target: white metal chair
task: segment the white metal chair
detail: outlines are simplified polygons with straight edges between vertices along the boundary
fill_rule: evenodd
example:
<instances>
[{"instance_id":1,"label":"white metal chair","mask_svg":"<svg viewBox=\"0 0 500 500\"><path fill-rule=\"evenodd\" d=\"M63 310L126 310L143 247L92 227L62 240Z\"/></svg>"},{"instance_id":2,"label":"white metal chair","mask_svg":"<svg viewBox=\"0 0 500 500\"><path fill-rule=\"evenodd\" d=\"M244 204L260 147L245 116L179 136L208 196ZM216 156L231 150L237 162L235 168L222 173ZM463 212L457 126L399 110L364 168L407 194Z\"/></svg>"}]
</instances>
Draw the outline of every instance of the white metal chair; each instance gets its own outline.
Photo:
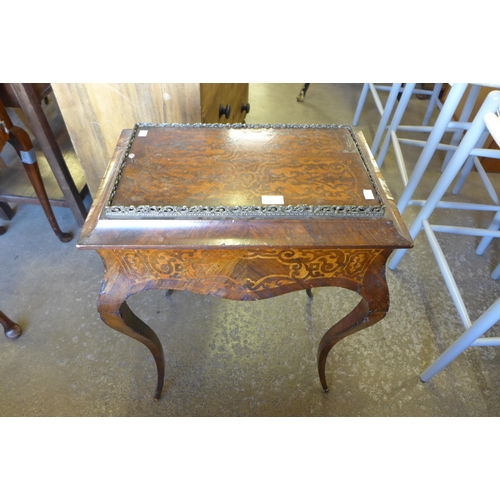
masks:
<instances>
[{"instance_id":1,"label":"white metal chair","mask_svg":"<svg viewBox=\"0 0 500 500\"><path fill-rule=\"evenodd\" d=\"M420 200L412 201L412 197L436 151L441 150L447 151L447 155L443 164L443 169L456 149L464 133L471 125L469 119L478 96L481 86L485 85L494 88L500 88L500 84L472 84L458 121L453 121L453 116L468 87L467 83L453 84L445 102L433 126L401 126L400 124L408 103L416 84L406 84L406 85L377 157L377 165L382 166L390 145L393 145L398 167L405 189L398 202L398 209L402 214L409 204L422 206L424 202ZM471 169L475 166L490 197L495 204L500 204L499 199L492 184L477 158L477 156L468 160L463 167L462 173L453 192L458 193ZM409 179L401 147L402 144L423 147L422 151ZM406 139L398 137L397 131L408 132L422 132L429 133L427 140ZM446 132L454 132L449 145L440 142ZM488 135L485 132L478 141L482 147Z\"/></svg>"},{"instance_id":2,"label":"white metal chair","mask_svg":"<svg viewBox=\"0 0 500 500\"><path fill-rule=\"evenodd\" d=\"M454 153L428 198L410 228L410 234L415 239L422 229L426 234L432 250L458 313L466 330L464 334L435 361L421 376L422 381L426 382L447 365L469 346L500 345L500 338L481 338L491 326L500 320L500 298L478 319L472 323L452 272L434 232L441 232L475 236L500 237L499 230L439 225L432 225L427 221L437 207L474 210L487 210L495 213L494 222L500 220L500 206L464 203L443 203L441 200L469 156L478 156L500 158L500 150L481 149L476 147L487 129L496 141L500 141L500 91L493 91L487 97ZM405 254L407 250L397 250L388 264L389 269L395 270ZM494 272L492 276L500 274L500 265Z\"/></svg>"},{"instance_id":3,"label":"white metal chair","mask_svg":"<svg viewBox=\"0 0 500 500\"><path fill-rule=\"evenodd\" d=\"M381 117L371 148L373 154L375 155L377 151L398 97L403 91L403 83L394 83L390 86L382 85L378 85L371 83L365 83L362 90L352 122L353 126L357 126L359 121L360 116L365 104L368 92L370 91L378 111ZM425 115L422 124L424 126L428 125L435 107L441 104L438 98L443 84L435 84L433 90L419 89L415 88L416 84L412 84L411 94L429 95L429 101ZM390 92L384 107L379 95L378 91Z\"/></svg>"}]
</instances>

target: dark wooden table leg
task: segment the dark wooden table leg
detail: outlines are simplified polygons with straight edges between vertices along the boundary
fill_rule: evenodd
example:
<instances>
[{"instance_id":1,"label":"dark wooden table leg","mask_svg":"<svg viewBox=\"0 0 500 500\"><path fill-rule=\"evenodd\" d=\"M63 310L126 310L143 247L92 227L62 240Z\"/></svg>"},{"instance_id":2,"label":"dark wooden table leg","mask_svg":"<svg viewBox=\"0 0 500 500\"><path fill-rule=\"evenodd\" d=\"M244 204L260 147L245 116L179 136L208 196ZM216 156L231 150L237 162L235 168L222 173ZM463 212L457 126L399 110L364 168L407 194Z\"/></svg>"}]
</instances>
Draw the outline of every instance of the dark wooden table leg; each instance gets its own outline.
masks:
<instances>
[{"instance_id":1,"label":"dark wooden table leg","mask_svg":"<svg viewBox=\"0 0 500 500\"><path fill-rule=\"evenodd\" d=\"M320 342L318 350L318 371L321 384L326 393L328 388L326 381L325 370L327 357L329 352L335 344L347 336L366 328L376 323L385 317L389 309L389 292L385 275L385 264L392 250L386 250L380 254L378 258L374 260L365 273L362 283L357 291L362 298L358 305L345 317L328 330L323 337Z\"/></svg>"},{"instance_id":2,"label":"dark wooden table leg","mask_svg":"<svg viewBox=\"0 0 500 500\"><path fill-rule=\"evenodd\" d=\"M12 209L8 203L2 202L0 202L0 219L7 220L11 220L14 215L14 213ZM0 227L0 235L1 235L5 234L7 229L5 227L1 226Z\"/></svg>"},{"instance_id":3,"label":"dark wooden table leg","mask_svg":"<svg viewBox=\"0 0 500 500\"><path fill-rule=\"evenodd\" d=\"M0 219L6 220L10 220L14 217L14 212L8 203L0 201Z\"/></svg>"},{"instance_id":4,"label":"dark wooden table leg","mask_svg":"<svg viewBox=\"0 0 500 500\"><path fill-rule=\"evenodd\" d=\"M18 337L22 334L22 330L20 326L11 320L0 310L0 324L2 324L6 336L11 339L14 339Z\"/></svg>"},{"instance_id":5,"label":"dark wooden table leg","mask_svg":"<svg viewBox=\"0 0 500 500\"><path fill-rule=\"evenodd\" d=\"M137 340L146 346L152 354L156 362L158 378L157 386L154 397L156 402L160 399L164 381L165 365L164 355L161 343L154 331L133 313L125 301L131 294L136 293L144 289L144 287L134 287L129 284L126 278L118 272L116 268L108 267L104 256L103 258L106 268L103 286L99 297L98 308L98 312L102 321L115 330L131 337Z\"/></svg>"},{"instance_id":6,"label":"dark wooden table leg","mask_svg":"<svg viewBox=\"0 0 500 500\"><path fill-rule=\"evenodd\" d=\"M80 195L65 161L59 146L34 90L32 84L20 83L11 83L20 105L30 124L36 138L63 193L67 205L71 210L78 224L82 226L85 221L87 214L87 210Z\"/></svg>"},{"instance_id":7,"label":"dark wooden table leg","mask_svg":"<svg viewBox=\"0 0 500 500\"><path fill-rule=\"evenodd\" d=\"M52 229L61 242L69 242L73 237L71 233L61 231L50 204L40 172L31 140L26 131L16 126L12 126L9 131L9 143L12 144L19 156L41 205L50 224Z\"/></svg>"}]
</instances>

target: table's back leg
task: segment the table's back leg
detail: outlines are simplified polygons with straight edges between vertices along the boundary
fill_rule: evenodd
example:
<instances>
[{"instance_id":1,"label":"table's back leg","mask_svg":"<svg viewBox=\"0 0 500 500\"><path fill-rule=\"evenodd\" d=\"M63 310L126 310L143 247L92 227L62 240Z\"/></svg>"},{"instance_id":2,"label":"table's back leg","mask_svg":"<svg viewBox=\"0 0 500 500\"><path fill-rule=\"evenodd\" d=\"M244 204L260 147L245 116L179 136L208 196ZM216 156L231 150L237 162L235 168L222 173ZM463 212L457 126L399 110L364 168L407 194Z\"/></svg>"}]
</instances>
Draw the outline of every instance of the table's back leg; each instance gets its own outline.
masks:
<instances>
[{"instance_id":1,"label":"table's back leg","mask_svg":"<svg viewBox=\"0 0 500 500\"><path fill-rule=\"evenodd\" d=\"M0 312L0 324L3 326L5 334L8 338L13 339L18 337L22 334L22 330L20 326L14 322L1 311Z\"/></svg>"},{"instance_id":2,"label":"table's back leg","mask_svg":"<svg viewBox=\"0 0 500 500\"><path fill-rule=\"evenodd\" d=\"M130 294L131 289L125 278L118 273L108 272L105 275L105 281L99 297L98 308L99 315L103 322L115 330L125 334L137 340L146 346L152 354L156 362L158 378L157 386L154 397L157 402L161 396L164 381L165 367L164 355L161 343L154 331L133 313L125 301ZM137 289L133 293L141 291Z\"/></svg>"},{"instance_id":3,"label":"table's back leg","mask_svg":"<svg viewBox=\"0 0 500 500\"><path fill-rule=\"evenodd\" d=\"M362 298L358 305L344 318L338 322L327 331L320 342L318 350L318 371L321 384L326 393L328 390L325 373L326 360L329 352L335 344L347 336L357 332L374 324L384 318L388 311L389 307L389 293L385 275L385 264L391 252L390 250L381 253L377 259L375 259L365 273L363 280L356 292L360 294Z\"/></svg>"}]
</instances>

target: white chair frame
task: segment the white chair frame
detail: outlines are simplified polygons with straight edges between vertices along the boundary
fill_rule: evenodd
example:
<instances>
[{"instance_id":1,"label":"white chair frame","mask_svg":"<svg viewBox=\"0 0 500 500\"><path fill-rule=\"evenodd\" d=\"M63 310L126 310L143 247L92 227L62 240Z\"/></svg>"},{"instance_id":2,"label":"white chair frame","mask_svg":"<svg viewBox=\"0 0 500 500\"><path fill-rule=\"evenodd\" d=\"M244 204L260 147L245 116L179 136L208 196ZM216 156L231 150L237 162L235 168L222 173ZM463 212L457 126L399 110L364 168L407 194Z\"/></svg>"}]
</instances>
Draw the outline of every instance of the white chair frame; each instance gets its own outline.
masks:
<instances>
[{"instance_id":1,"label":"white chair frame","mask_svg":"<svg viewBox=\"0 0 500 500\"><path fill-rule=\"evenodd\" d=\"M371 83L364 83L353 119L352 125L357 127L360 116L365 104L368 92L370 91L378 111L381 117L371 148L372 153L375 155L377 151L384 133L386 129L395 104L399 94L403 92L403 83L394 83L390 86L378 85ZM419 89L414 88L416 84L411 84L413 85L411 93L416 94L429 96L429 101L425 115L422 124L424 126L428 125L433 111L436 106L441 107L441 103L439 100L439 95L443 84L435 84L433 90ZM379 95L378 91L390 92L384 107Z\"/></svg>"},{"instance_id":2,"label":"white chair frame","mask_svg":"<svg viewBox=\"0 0 500 500\"><path fill-rule=\"evenodd\" d=\"M453 208L473 210L488 210L496 213L493 220L497 223L500 218L500 206L464 203L446 203L441 200L469 156L484 156L500 158L500 151L477 148L476 146L487 129L496 141L500 141L500 91L493 91L487 97L457 148L428 198L410 228L409 233L415 239L423 228L426 234L432 250L458 313L466 330L464 334L437 359L421 376L421 380L426 382L445 367L470 345L481 346L500 345L500 338L481 338L500 318L500 298L482 315L472 323L451 270L436 237L434 232L442 232L475 236L500 237L500 230L438 225L432 225L427 221L436 208ZM389 262L388 269L395 270L405 254L407 250L397 250ZM500 264L491 276L500 275Z\"/></svg>"},{"instance_id":3,"label":"white chair frame","mask_svg":"<svg viewBox=\"0 0 500 500\"><path fill-rule=\"evenodd\" d=\"M469 119L480 89L484 85L500 89L500 84L472 84L471 88L458 121L453 121L453 116L467 89L468 83L453 84L445 102L438 116L434 126L401 126L400 124L410 98L416 84L412 83L406 85L377 158L377 163L380 168L384 161L390 145L393 145L399 171L405 188L398 202L398 210L403 213L409 204L422 206L425 201L419 200L412 201L412 197L437 149L438 150L446 150L450 155L456 150L463 134L471 125ZM495 205L500 203L496 191L478 159L476 157L466 162L461 175L453 192L458 193L473 166L477 169L488 194ZM409 179L407 169L400 146L402 144L417 146L424 148L423 149ZM396 131L417 132L430 133L426 141L399 138ZM440 142L446 132L454 132L450 144L445 144ZM478 141L478 147L483 146L488 134L484 133ZM447 158L444 159L443 168L447 165Z\"/></svg>"}]
</instances>

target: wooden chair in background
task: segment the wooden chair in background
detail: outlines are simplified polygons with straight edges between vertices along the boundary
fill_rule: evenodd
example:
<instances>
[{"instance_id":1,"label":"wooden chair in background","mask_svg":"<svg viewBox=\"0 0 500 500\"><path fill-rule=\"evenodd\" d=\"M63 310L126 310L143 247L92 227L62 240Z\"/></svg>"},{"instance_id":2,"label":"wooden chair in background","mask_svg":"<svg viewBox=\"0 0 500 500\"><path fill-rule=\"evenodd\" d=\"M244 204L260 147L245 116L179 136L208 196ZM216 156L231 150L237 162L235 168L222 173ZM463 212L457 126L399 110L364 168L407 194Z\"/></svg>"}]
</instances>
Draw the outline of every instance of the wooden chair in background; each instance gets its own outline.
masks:
<instances>
[{"instance_id":1,"label":"wooden chair in background","mask_svg":"<svg viewBox=\"0 0 500 500\"><path fill-rule=\"evenodd\" d=\"M49 167L62 194L62 198L57 195L51 198L51 205L69 208L79 226L83 226L88 212L83 200L89 191L85 181L82 185L80 177L74 178L67 164L59 143L60 134L44 111L40 101L47 101L49 95L57 106L52 90L52 85L48 83L0 83L0 98L5 108L10 108L15 111L21 122L21 127L32 134L38 151L38 146L45 157ZM36 198L31 195L0 196L1 201L8 203L12 197L21 203L38 203L39 199L38 192Z\"/></svg>"},{"instance_id":2,"label":"wooden chair in background","mask_svg":"<svg viewBox=\"0 0 500 500\"><path fill-rule=\"evenodd\" d=\"M61 242L69 242L72 238L72 234L61 231L54 214L47 195L36 159L36 156L31 139L26 131L20 127L14 126L1 99L0 102L0 153L7 142L13 146L20 158L35 192L50 224L54 232ZM0 208L3 218L11 219L14 214L8 203L0 202ZM5 228L1 228L0 234L5 234Z\"/></svg>"}]
</instances>

